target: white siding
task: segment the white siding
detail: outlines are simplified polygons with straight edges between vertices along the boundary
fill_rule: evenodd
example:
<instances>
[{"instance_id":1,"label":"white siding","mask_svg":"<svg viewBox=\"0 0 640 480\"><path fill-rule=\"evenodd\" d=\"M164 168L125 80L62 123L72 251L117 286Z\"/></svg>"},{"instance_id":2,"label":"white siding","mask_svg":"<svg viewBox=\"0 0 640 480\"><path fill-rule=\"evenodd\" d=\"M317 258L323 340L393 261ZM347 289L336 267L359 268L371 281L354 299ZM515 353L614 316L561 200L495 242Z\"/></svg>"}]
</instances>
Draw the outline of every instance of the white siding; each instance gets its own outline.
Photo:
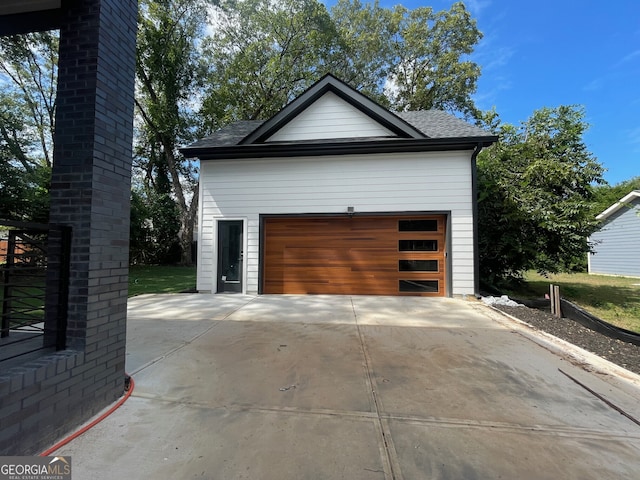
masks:
<instances>
[{"instance_id":1,"label":"white siding","mask_svg":"<svg viewBox=\"0 0 640 480\"><path fill-rule=\"evenodd\" d=\"M595 253L589 256L589 273L596 273L640 277L640 200L636 199L631 204L632 208L624 207L611 215L599 230L593 234L590 240L598 243L594 248Z\"/></svg>"},{"instance_id":2,"label":"white siding","mask_svg":"<svg viewBox=\"0 0 640 480\"><path fill-rule=\"evenodd\" d=\"M393 133L333 93L328 92L312 104L267 140L268 142L325 139L340 138L394 136Z\"/></svg>"},{"instance_id":3,"label":"white siding","mask_svg":"<svg viewBox=\"0 0 640 480\"><path fill-rule=\"evenodd\" d=\"M356 213L451 211L451 229L452 247L449 253L452 263L453 295L474 294L473 230L470 158L471 152L451 152L361 155L225 161L202 161L201 166L201 214L199 228L198 290L215 291L215 218L246 219L247 225L245 260L247 271L245 286L247 293L256 293L258 288L259 246L259 214L280 214L347 213L347 206L353 206Z\"/></svg>"}]
</instances>

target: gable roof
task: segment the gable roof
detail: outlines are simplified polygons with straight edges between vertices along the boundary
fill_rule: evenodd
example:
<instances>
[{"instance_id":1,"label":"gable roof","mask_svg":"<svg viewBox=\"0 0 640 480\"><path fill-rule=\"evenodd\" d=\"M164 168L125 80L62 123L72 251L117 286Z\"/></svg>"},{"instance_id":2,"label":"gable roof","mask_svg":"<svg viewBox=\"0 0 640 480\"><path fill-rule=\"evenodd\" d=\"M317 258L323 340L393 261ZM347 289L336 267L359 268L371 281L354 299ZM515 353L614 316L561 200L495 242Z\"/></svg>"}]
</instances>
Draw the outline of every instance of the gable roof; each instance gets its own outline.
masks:
<instances>
[{"instance_id":1,"label":"gable roof","mask_svg":"<svg viewBox=\"0 0 640 480\"><path fill-rule=\"evenodd\" d=\"M186 156L204 159L231 159L287 156L320 155L354 153L386 153L402 151L419 151L460 150L486 146L496 141L497 137L446 112L434 110L393 113L328 73L269 120L240 121L229 125L179 150ZM284 142L267 142L272 136L329 91L393 133L395 137L339 138Z\"/></svg>"},{"instance_id":2,"label":"gable roof","mask_svg":"<svg viewBox=\"0 0 640 480\"><path fill-rule=\"evenodd\" d=\"M367 97L331 75L327 74L270 119L265 122L239 143L244 144L256 143L265 141L284 125L290 121L302 111L328 92L332 92L342 99L390 130L400 137L409 138L424 138L423 134L409 124Z\"/></svg>"},{"instance_id":3,"label":"gable roof","mask_svg":"<svg viewBox=\"0 0 640 480\"><path fill-rule=\"evenodd\" d=\"M615 213L619 210L640 197L640 190L634 190L614 204L598 215L596 217L597 220L603 220L607 218Z\"/></svg>"}]
</instances>

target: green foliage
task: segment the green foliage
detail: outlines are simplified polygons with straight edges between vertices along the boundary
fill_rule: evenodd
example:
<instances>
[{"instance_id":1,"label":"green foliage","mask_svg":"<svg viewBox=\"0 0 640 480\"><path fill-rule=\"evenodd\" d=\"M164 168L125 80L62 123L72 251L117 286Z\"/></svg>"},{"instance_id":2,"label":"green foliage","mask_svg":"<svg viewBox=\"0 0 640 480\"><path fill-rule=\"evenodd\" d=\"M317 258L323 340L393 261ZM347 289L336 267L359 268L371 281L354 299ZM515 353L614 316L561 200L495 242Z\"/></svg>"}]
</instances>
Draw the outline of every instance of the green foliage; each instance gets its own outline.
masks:
<instances>
[{"instance_id":1,"label":"green foliage","mask_svg":"<svg viewBox=\"0 0 640 480\"><path fill-rule=\"evenodd\" d=\"M152 226L150 220L150 209L142 192L135 188L131 192L130 232L129 253L130 264L132 265L152 263L151 260L153 253L150 247L152 241Z\"/></svg>"},{"instance_id":2,"label":"green foliage","mask_svg":"<svg viewBox=\"0 0 640 480\"><path fill-rule=\"evenodd\" d=\"M607 184L598 186L594 189L594 215L598 215L634 190L640 190L640 175L612 186Z\"/></svg>"},{"instance_id":3,"label":"green foliage","mask_svg":"<svg viewBox=\"0 0 640 480\"><path fill-rule=\"evenodd\" d=\"M168 193L162 193L153 189L133 188L131 198L130 237L130 261L131 265L142 264L153 264L168 265L180 263L181 257L181 248L178 239L178 234L180 227L180 214L175 202Z\"/></svg>"},{"instance_id":4,"label":"green foliage","mask_svg":"<svg viewBox=\"0 0 640 480\"><path fill-rule=\"evenodd\" d=\"M429 6L410 10L399 5L391 9L381 7L378 2L364 4L360 1L339 0L329 12L316 0L286 0L275 3L269 0L221 0L215 33L207 42L206 55L212 59L213 69L208 79L209 90L204 100L203 110L207 118L207 128L214 129L236 120L265 119L271 116L327 72L334 74L358 90L386 106L397 110L438 108L476 118L478 114L471 98L481 69L467 58L481 37L475 23L460 1L447 11L435 12Z\"/></svg>"},{"instance_id":5,"label":"green foliage","mask_svg":"<svg viewBox=\"0 0 640 480\"><path fill-rule=\"evenodd\" d=\"M178 235L180 228L180 214L175 201L166 193L152 192L150 200L150 216L152 227L154 254L155 253L152 263L163 264L172 264L179 263L181 253Z\"/></svg>"},{"instance_id":6,"label":"green foliage","mask_svg":"<svg viewBox=\"0 0 640 480\"><path fill-rule=\"evenodd\" d=\"M56 32L37 32L24 35L18 35L0 38L0 82L3 94L2 104L6 109L7 96L17 103L15 108L22 111L18 117L22 125L12 124L9 130L13 133L19 131L27 136L29 145L37 151L28 152L25 144L14 137L14 154L21 156L20 161L24 162L29 153L34 153L38 159L42 159L45 165L51 167L52 159L58 55L58 36ZM7 138L3 130L3 137Z\"/></svg>"},{"instance_id":7,"label":"green foliage","mask_svg":"<svg viewBox=\"0 0 640 480\"><path fill-rule=\"evenodd\" d=\"M471 96L476 90L480 67L468 59L482 35L462 2L454 3L449 10L435 11L430 7L421 7L411 10L399 4L390 9L381 7L378 1L363 4L359 1L339 0L330 11L340 43L329 61L333 72L356 88L394 110L424 110L436 108L474 118L479 115Z\"/></svg>"},{"instance_id":8,"label":"green foliage","mask_svg":"<svg viewBox=\"0 0 640 480\"><path fill-rule=\"evenodd\" d=\"M331 51L336 48L335 32L326 8L315 0L284 0L277 2L266 0L224 0L219 3L220 8L214 33L207 43L206 53L212 60L213 69L208 79L209 90L204 102L203 110L206 114L209 128L214 129L236 120L266 119L275 114L291 100L328 71L327 64Z\"/></svg>"},{"instance_id":9,"label":"green foliage","mask_svg":"<svg viewBox=\"0 0 640 480\"><path fill-rule=\"evenodd\" d=\"M587 238L598 226L592 214L593 184L603 182L603 168L588 151L582 138L587 125L584 121L584 109L574 106L562 106L555 108L541 108L518 128L508 124L500 125L492 115L484 122L495 127L500 136L500 141L482 152L478 158L479 201L478 206L480 268L481 278L490 285L497 285L502 282L519 278L524 271L531 269L547 272L564 271L580 267L589 249Z\"/></svg>"},{"instance_id":10,"label":"green foliage","mask_svg":"<svg viewBox=\"0 0 640 480\"><path fill-rule=\"evenodd\" d=\"M392 38L393 53L395 61L391 69L391 76L397 90L392 98L393 107L398 110L423 110L435 108L451 112L459 112L470 118L476 118L479 114L471 97L476 90L481 67L467 59L482 36L462 1L452 5L449 11L434 12L431 7L421 7L410 11L398 4L393 10L394 30Z\"/></svg>"},{"instance_id":11,"label":"green foliage","mask_svg":"<svg viewBox=\"0 0 640 480\"><path fill-rule=\"evenodd\" d=\"M384 94L383 89L385 80L391 72L390 68L394 54L391 40L399 23L393 20L393 11L380 6L378 1L363 4L360 0L339 0L331 9L330 14L335 32L337 45L331 51L330 68L332 73L359 91L386 106L390 106L389 100Z\"/></svg>"},{"instance_id":12,"label":"green foliage","mask_svg":"<svg viewBox=\"0 0 640 480\"><path fill-rule=\"evenodd\" d=\"M140 5L139 30L137 41L137 54L136 71L138 86L136 99L138 107L143 115L145 133L149 136L148 141L153 141L163 146L175 147L175 142L182 142L193 138L193 129L197 123L197 115L191 110L191 103L204 79L204 67L201 61L197 44L202 37L206 16L205 3L197 0L141 0ZM163 145L172 140L174 145Z\"/></svg>"},{"instance_id":13,"label":"green foliage","mask_svg":"<svg viewBox=\"0 0 640 480\"><path fill-rule=\"evenodd\" d=\"M0 158L0 219L21 220L23 210L25 206L24 198L27 187L25 186L24 172L17 168L4 158Z\"/></svg>"},{"instance_id":14,"label":"green foliage","mask_svg":"<svg viewBox=\"0 0 640 480\"><path fill-rule=\"evenodd\" d=\"M206 2L202 0L141 0L140 7L136 69L137 86L136 105L139 118L136 145L135 172L140 173L148 196L149 220L153 226L156 243L146 255L135 254L137 258L155 258L164 263L173 258L176 252L181 252L181 263L191 264L191 248L198 196L198 178L196 165L184 159L178 151L178 147L195 139L198 134L202 117L195 107L200 97L207 67L201 49L207 17Z\"/></svg>"},{"instance_id":15,"label":"green foliage","mask_svg":"<svg viewBox=\"0 0 640 480\"><path fill-rule=\"evenodd\" d=\"M53 134L55 110L55 91L57 75L58 38L56 32L41 32L0 38L0 218L47 223L48 219L49 203L49 189L53 149Z\"/></svg>"}]
</instances>

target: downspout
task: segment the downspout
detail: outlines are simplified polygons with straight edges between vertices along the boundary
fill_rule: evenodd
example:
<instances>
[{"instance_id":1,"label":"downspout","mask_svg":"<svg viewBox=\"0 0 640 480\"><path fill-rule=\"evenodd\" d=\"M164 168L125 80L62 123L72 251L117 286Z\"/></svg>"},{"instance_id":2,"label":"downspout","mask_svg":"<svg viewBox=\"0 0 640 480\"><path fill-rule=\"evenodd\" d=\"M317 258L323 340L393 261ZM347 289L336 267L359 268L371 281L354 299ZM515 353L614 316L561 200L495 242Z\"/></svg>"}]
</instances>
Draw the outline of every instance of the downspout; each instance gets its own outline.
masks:
<instances>
[{"instance_id":1,"label":"downspout","mask_svg":"<svg viewBox=\"0 0 640 480\"><path fill-rule=\"evenodd\" d=\"M473 247L474 269L474 294L476 298L481 298L479 286L480 284L479 259L479 246L478 223L478 189L477 166L477 156L483 148L483 144L478 142L471 156L472 204L473 228Z\"/></svg>"}]
</instances>

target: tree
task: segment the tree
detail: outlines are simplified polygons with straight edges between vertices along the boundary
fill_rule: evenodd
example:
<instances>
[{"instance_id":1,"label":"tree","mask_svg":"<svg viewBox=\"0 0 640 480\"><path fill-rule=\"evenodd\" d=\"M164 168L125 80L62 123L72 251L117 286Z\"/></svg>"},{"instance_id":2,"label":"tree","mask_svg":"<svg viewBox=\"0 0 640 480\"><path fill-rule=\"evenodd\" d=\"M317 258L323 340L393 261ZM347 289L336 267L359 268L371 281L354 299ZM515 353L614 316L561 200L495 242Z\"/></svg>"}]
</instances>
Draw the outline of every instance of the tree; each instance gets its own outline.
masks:
<instances>
[{"instance_id":1,"label":"tree","mask_svg":"<svg viewBox=\"0 0 640 480\"><path fill-rule=\"evenodd\" d=\"M393 43L394 54L397 60L391 74L397 89L392 102L398 110L421 110L435 108L452 112L459 112L474 119L479 114L470 95L476 92L476 83L480 73L480 67L469 60L463 60L464 56L470 55L482 35L462 2L453 4L449 11L434 12L431 7L421 7L411 11L401 6L395 6L394 17L398 18L398 28Z\"/></svg>"},{"instance_id":2,"label":"tree","mask_svg":"<svg viewBox=\"0 0 640 480\"><path fill-rule=\"evenodd\" d=\"M359 1L339 0L331 11L340 39L340 50L335 52L332 64L336 73L378 99L384 94L387 98L381 101L396 110L422 110L436 108L474 118L479 115L471 96L476 90L480 67L468 58L482 35L462 2L457 2L448 10L436 12L430 7L421 7L411 10L399 4L391 9L381 8L377 0L372 4L363 4Z\"/></svg>"},{"instance_id":3,"label":"tree","mask_svg":"<svg viewBox=\"0 0 640 480\"><path fill-rule=\"evenodd\" d=\"M29 221L48 222L49 199L48 194L52 163L57 71L58 37L56 32L41 32L0 38L0 194L1 202L0 217Z\"/></svg>"},{"instance_id":4,"label":"tree","mask_svg":"<svg viewBox=\"0 0 640 480\"><path fill-rule=\"evenodd\" d=\"M503 282L519 278L525 270L536 269L542 272L557 272L573 268L585 258L589 248L587 238L595 229L597 224L592 213L593 185L603 182L603 168L586 148L582 137L588 126L584 120L584 108L576 106L562 106L555 108L543 108L534 112L532 116L518 128L507 124L501 124L493 113L484 122L496 128L501 140L478 155L479 203L479 246L481 278L487 284L496 286Z\"/></svg>"},{"instance_id":5,"label":"tree","mask_svg":"<svg viewBox=\"0 0 640 480\"><path fill-rule=\"evenodd\" d=\"M480 70L478 66L466 58L482 36L461 1L446 11L434 12L432 8L422 7L412 10L399 6L390 9L381 7L378 2L364 4L358 0L338 0L329 13L317 0L284 0L277 2L266 0L222 0L220 5L215 33L207 43L207 55L212 59L213 71L207 82L210 88L204 102L208 128L215 129L237 120L266 119L276 113L285 105L326 73L333 73L351 86L386 106L398 110L440 108L472 118L478 115L472 100Z\"/></svg>"},{"instance_id":6,"label":"tree","mask_svg":"<svg viewBox=\"0 0 640 480\"><path fill-rule=\"evenodd\" d=\"M634 190L640 190L640 175L614 185L607 184L598 186L594 189L594 215L597 215L601 213L606 209Z\"/></svg>"},{"instance_id":7,"label":"tree","mask_svg":"<svg viewBox=\"0 0 640 480\"><path fill-rule=\"evenodd\" d=\"M158 191L166 207L168 202L173 202L179 227L176 233L181 249L181 263L189 265L192 261L191 249L198 202L198 179L196 166L183 158L177 149L180 145L191 142L197 135L200 118L197 104L205 74L205 64L200 52L207 15L206 4L203 0L141 0L140 7L136 70L137 86L136 105L139 116L136 152L136 166L143 174L147 187L155 188L159 186L158 176L166 176L170 184L170 192ZM174 208L164 208L165 214L174 215Z\"/></svg>"},{"instance_id":8,"label":"tree","mask_svg":"<svg viewBox=\"0 0 640 480\"><path fill-rule=\"evenodd\" d=\"M378 1L363 4L360 0L339 0L331 9L330 13L338 43L331 52L330 68L333 74L357 90L388 107L392 104L384 91L385 81L391 72L394 54L392 41L398 22L394 18L393 11L380 6Z\"/></svg>"},{"instance_id":9,"label":"tree","mask_svg":"<svg viewBox=\"0 0 640 480\"><path fill-rule=\"evenodd\" d=\"M328 71L327 63L330 53L335 47L335 32L326 8L315 0L283 0L276 2L268 0L224 0L219 3L218 18L213 35L207 42L206 55L211 58L213 67L207 82L209 87L203 110L207 114L208 128L215 129L237 120L266 119L273 115Z\"/></svg>"},{"instance_id":10,"label":"tree","mask_svg":"<svg viewBox=\"0 0 640 480\"><path fill-rule=\"evenodd\" d=\"M130 231L129 240L129 260L131 265L146 264L151 264L155 263L154 253L155 254L153 246L155 244L153 236L150 203L147 197L145 186L133 184L131 191Z\"/></svg>"}]
</instances>

